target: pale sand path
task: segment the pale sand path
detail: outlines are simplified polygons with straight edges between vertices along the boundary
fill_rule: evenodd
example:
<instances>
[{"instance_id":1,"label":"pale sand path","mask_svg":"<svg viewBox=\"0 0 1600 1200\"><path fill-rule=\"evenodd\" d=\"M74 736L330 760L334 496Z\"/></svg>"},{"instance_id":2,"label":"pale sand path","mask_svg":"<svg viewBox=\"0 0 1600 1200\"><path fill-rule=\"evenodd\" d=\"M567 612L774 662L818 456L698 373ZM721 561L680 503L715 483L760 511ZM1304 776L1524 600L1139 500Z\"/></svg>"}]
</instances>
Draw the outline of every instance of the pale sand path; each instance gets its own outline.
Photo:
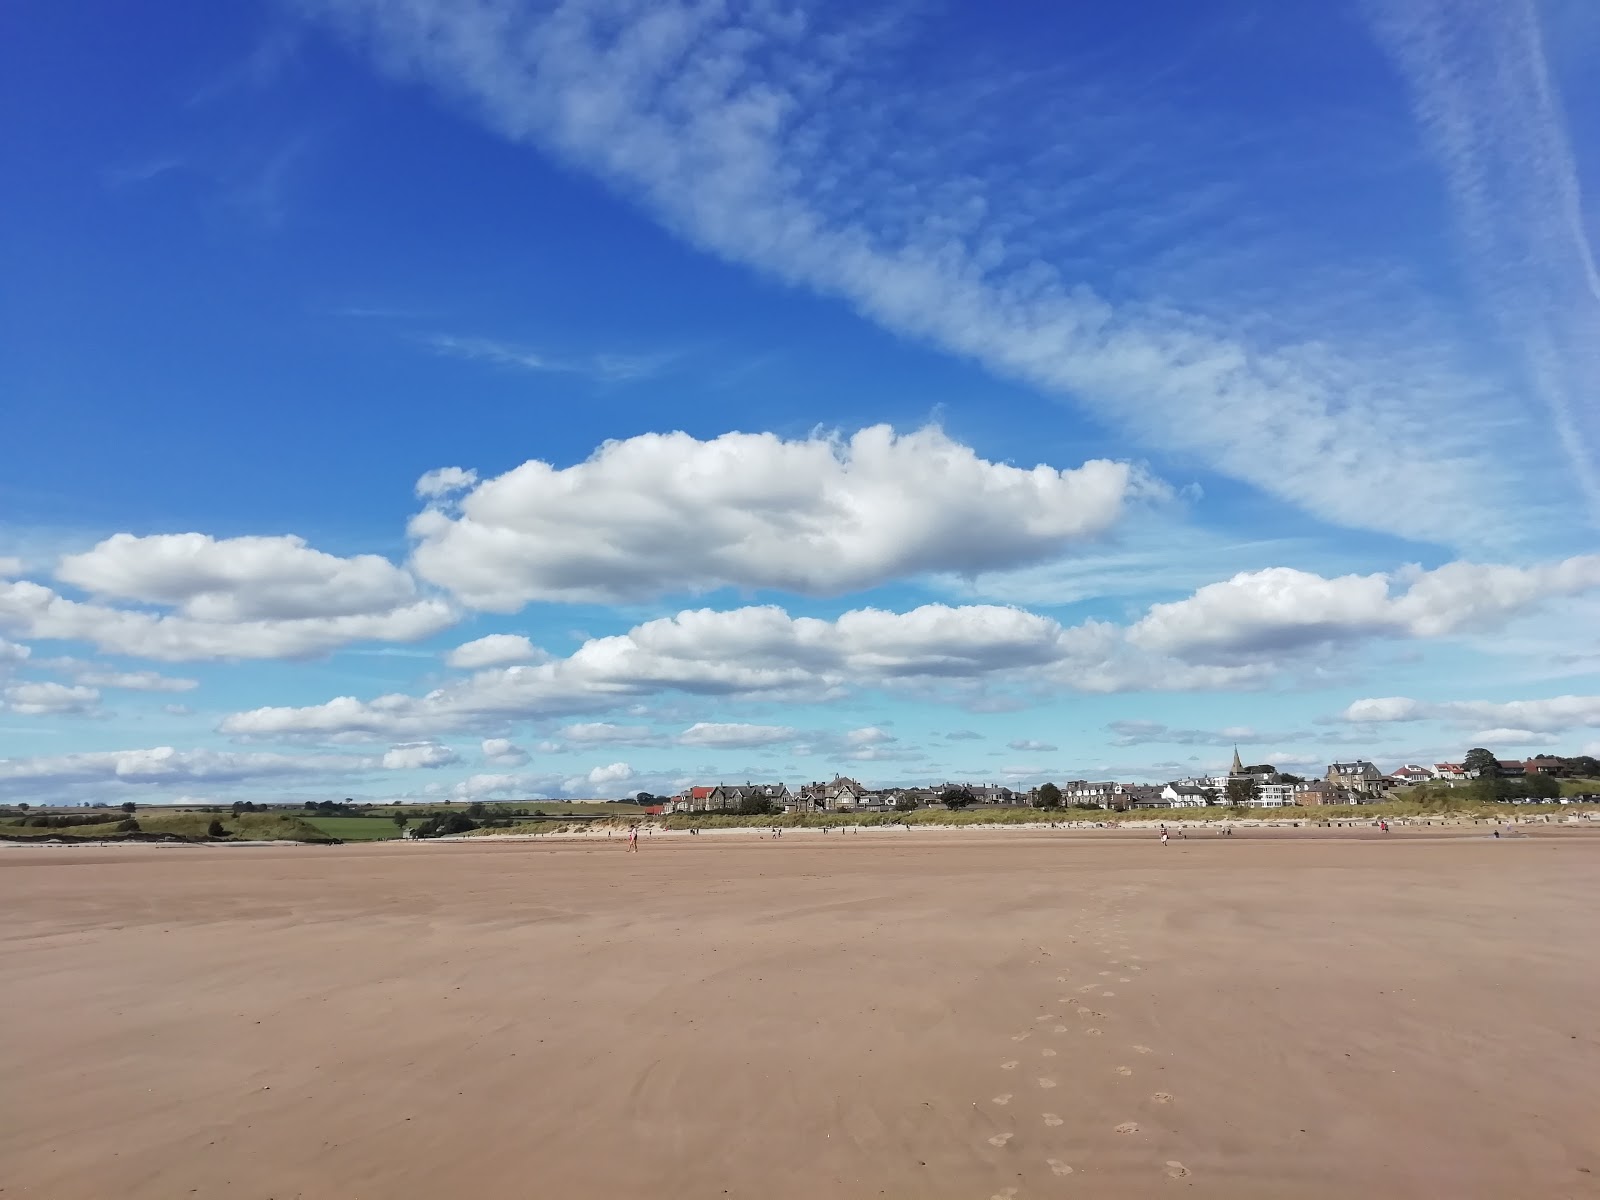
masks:
<instances>
[{"instance_id":1,"label":"pale sand path","mask_svg":"<svg viewBox=\"0 0 1600 1200\"><path fill-rule=\"evenodd\" d=\"M1560 1197L1600 1197L1600 837L1559 829L1504 843L1475 837L1088 842L1044 834L758 841L663 839L634 857L606 844L19 851L0 854L6 1032L0 1043L0 1196L364 1198L595 1196L779 1200L821 1197Z\"/></svg>"}]
</instances>

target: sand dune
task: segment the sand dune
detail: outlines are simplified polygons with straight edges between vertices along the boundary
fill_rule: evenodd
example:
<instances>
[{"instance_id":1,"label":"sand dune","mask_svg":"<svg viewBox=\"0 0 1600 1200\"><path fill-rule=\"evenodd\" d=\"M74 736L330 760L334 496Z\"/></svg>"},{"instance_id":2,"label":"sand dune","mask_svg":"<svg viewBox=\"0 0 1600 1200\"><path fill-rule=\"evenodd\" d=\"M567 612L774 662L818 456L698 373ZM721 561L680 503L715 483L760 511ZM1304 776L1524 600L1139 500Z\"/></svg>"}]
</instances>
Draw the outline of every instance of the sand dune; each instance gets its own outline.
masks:
<instances>
[{"instance_id":1,"label":"sand dune","mask_svg":"<svg viewBox=\"0 0 1600 1200\"><path fill-rule=\"evenodd\" d=\"M1499 843L1476 831L1179 841L1030 834L657 840L630 856L619 845L518 843L254 849L28 849L0 853L7 1029L0 1050L0 1186L4 1196L349 1198L526 1197L962 1197L1600 1197L1600 938L1596 932L1600 836L1553 828Z\"/></svg>"}]
</instances>

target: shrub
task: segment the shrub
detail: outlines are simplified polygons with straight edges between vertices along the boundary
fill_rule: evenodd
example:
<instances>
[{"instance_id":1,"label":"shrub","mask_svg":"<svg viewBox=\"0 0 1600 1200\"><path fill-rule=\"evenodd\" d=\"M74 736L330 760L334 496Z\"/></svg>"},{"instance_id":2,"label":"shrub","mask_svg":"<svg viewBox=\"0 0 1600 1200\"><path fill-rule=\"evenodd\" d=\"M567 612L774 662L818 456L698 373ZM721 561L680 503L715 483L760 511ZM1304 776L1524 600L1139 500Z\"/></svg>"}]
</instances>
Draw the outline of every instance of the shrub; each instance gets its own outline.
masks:
<instances>
[{"instance_id":1,"label":"shrub","mask_svg":"<svg viewBox=\"0 0 1600 1200\"><path fill-rule=\"evenodd\" d=\"M128 817L117 824L115 828L118 833L127 833L140 832L141 827L136 818Z\"/></svg>"},{"instance_id":2,"label":"shrub","mask_svg":"<svg viewBox=\"0 0 1600 1200\"><path fill-rule=\"evenodd\" d=\"M223 837L227 836L227 830L219 819L213 818L210 822L207 828L207 835L211 837Z\"/></svg>"}]
</instances>

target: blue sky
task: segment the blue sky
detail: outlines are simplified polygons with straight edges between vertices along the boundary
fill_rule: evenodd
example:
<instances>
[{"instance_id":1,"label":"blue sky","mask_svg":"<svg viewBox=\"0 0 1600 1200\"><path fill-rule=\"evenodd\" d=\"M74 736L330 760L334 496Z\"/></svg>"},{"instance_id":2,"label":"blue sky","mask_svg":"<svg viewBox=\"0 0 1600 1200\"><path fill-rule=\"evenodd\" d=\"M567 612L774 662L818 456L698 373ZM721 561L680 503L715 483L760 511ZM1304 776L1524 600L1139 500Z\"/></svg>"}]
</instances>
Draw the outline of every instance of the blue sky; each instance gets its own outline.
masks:
<instances>
[{"instance_id":1,"label":"blue sky","mask_svg":"<svg viewBox=\"0 0 1600 1200\"><path fill-rule=\"evenodd\" d=\"M1600 747L1600 282L1595 266L1600 20L1588 4L1389 0L1310 7L1221 1L1042 15L1036 6L334 0L205 6L158 2L133 10L26 5L7 14L0 52L8 197L0 319L0 795L26 800L614 795L722 780L1164 779L1216 768L1232 753L1309 771L1336 757L1438 762L1482 742L1506 755Z\"/></svg>"}]
</instances>

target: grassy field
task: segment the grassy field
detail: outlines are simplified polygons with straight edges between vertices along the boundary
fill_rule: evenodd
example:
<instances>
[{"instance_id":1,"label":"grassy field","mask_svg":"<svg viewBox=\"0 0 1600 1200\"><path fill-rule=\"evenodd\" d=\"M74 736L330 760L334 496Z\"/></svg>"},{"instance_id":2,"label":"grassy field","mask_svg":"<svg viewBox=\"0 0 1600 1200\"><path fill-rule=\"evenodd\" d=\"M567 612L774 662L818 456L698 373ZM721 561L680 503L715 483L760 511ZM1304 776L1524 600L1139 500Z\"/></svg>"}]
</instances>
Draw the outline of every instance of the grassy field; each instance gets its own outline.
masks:
<instances>
[{"instance_id":1,"label":"grassy field","mask_svg":"<svg viewBox=\"0 0 1600 1200\"><path fill-rule=\"evenodd\" d=\"M220 821L230 840L266 840L329 841L330 835L291 812L233 814L229 813L173 812L145 808L134 814L142 833L160 833L205 840L211 820ZM56 835L112 839L127 836L117 832L115 823L72 826L56 829L18 827L11 818L0 824L0 834L26 838L45 838Z\"/></svg>"},{"instance_id":2,"label":"grassy field","mask_svg":"<svg viewBox=\"0 0 1600 1200\"><path fill-rule=\"evenodd\" d=\"M346 841L368 841L394 839L401 836L401 831L388 816L316 816L306 815L300 819L306 824L325 834Z\"/></svg>"}]
</instances>

